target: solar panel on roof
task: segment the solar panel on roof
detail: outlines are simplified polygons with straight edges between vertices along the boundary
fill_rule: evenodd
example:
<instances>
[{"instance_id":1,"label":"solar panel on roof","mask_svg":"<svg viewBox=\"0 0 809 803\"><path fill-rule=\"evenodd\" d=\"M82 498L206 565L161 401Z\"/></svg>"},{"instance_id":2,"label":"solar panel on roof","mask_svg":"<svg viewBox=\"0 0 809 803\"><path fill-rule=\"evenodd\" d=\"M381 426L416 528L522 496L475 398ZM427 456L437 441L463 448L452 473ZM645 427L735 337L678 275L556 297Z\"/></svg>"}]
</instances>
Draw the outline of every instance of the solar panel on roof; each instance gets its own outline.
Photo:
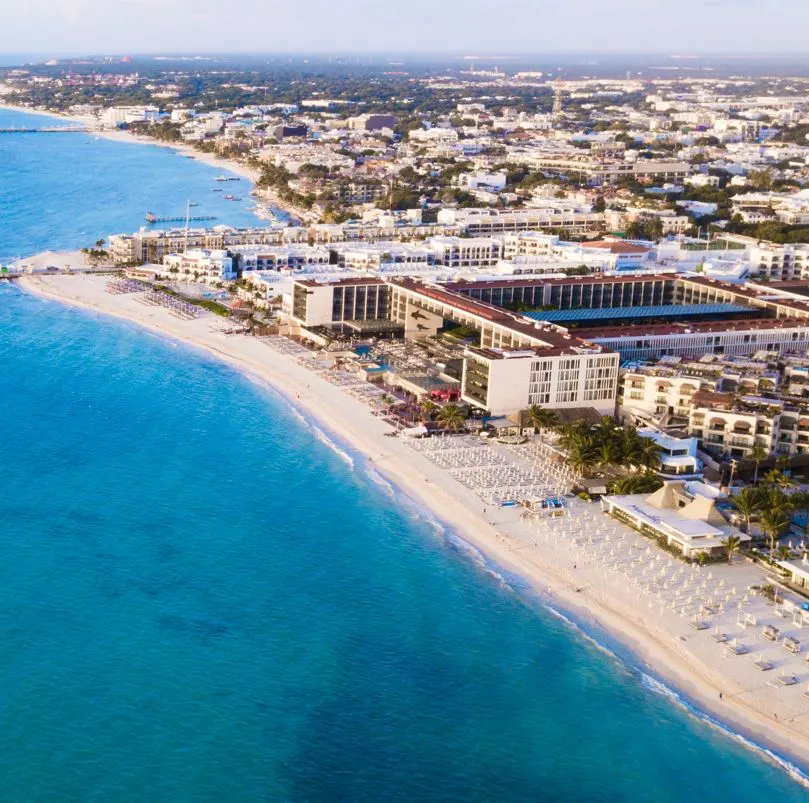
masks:
<instances>
[{"instance_id":1,"label":"solar panel on roof","mask_svg":"<svg viewBox=\"0 0 809 803\"><path fill-rule=\"evenodd\" d=\"M553 323L563 321L569 322L607 320L623 318L627 319L681 317L687 317L716 314L744 313L753 311L749 306L729 303L715 303L711 304L675 305L664 305L561 310L539 311L522 313L527 317L537 321L545 321Z\"/></svg>"}]
</instances>

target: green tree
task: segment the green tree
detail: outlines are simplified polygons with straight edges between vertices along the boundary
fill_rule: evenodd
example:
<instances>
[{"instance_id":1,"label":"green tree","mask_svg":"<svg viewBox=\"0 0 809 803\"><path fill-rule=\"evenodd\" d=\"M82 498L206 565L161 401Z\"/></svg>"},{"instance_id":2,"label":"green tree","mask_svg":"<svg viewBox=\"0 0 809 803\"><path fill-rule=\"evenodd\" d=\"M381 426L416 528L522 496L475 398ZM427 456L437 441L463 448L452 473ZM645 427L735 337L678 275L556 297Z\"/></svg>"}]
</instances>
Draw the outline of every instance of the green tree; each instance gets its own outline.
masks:
<instances>
[{"instance_id":1,"label":"green tree","mask_svg":"<svg viewBox=\"0 0 809 803\"><path fill-rule=\"evenodd\" d=\"M768 538L770 551L770 558L772 559L774 554L776 541L789 525L790 520L787 514L782 510L771 508L764 508L760 516L760 522L763 529Z\"/></svg>"},{"instance_id":2,"label":"green tree","mask_svg":"<svg viewBox=\"0 0 809 803\"><path fill-rule=\"evenodd\" d=\"M755 465L754 478L754 484L758 483L758 475L760 463L769 456L769 451L760 443L756 442L750 451L749 458L753 460Z\"/></svg>"},{"instance_id":3,"label":"green tree","mask_svg":"<svg viewBox=\"0 0 809 803\"><path fill-rule=\"evenodd\" d=\"M728 535L727 537L722 539L721 543L727 552L728 564L732 564L734 554L738 551L741 545L741 540L738 536L732 535Z\"/></svg>"},{"instance_id":4,"label":"green tree","mask_svg":"<svg viewBox=\"0 0 809 803\"><path fill-rule=\"evenodd\" d=\"M796 484L793 480L782 472L776 469L773 469L766 473L763 479L766 486L782 489L792 487Z\"/></svg>"},{"instance_id":5,"label":"green tree","mask_svg":"<svg viewBox=\"0 0 809 803\"><path fill-rule=\"evenodd\" d=\"M426 398L421 401L420 406L421 411L427 420L431 420L432 417L438 409L438 405L429 398Z\"/></svg>"},{"instance_id":6,"label":"green tree","mask_svg":"<svg viewBox=\"0 0 809 803\"><path fill-rule=\"evenodd\" d=\"M465 427L466 417L462 409L457 404L447 404L440 409L437 415L437 422L445 429L456 431Z\"/></svg>"},{"instance_id":7,"label":"green tree","mask_svg":"<svg viewBox=\"0 0 809 803\"><path fill-rule=\"evenodd\" d=\"M786 561L790 559L792 550L791 552L790 546L782 545L778 547L776 554L779 560Z\"/></svg>"},{"instance_id":8,"label":"green tree","mask_svg":"<svg viewBox=\"0 0 809 803\"><path fill-rule=\"evenodd\" d=\"M526 417L529 424L542 434L545 430L552 429L558 425L559 421L558 415L555 411L535 405L531 405L526 412Z\"/></svg>"},{"instance_id":9,"label":"green tree","mask_svg":"<svg viewBox=\"0 0 809 803\"><path fill-rule=\"evenodd\" d=\"M752 516L760 509L760 499L754 488L746 487L739 493L733 496L731 500L736 509L745 521L745 533L750 534Z\"/></svg>"}]
</instances>

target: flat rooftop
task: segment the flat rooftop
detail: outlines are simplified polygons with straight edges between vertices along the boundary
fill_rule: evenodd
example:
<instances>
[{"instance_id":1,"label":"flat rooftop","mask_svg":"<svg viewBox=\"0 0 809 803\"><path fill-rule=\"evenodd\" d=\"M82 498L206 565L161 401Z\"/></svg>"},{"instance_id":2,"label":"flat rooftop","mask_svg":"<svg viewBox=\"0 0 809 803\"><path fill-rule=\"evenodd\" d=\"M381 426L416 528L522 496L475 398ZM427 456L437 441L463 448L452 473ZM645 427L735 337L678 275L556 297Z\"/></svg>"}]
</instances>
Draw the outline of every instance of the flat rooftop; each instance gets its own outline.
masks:
<instances>
[{"instance_id":1,"label":"flat rooftop","mask_svg":"<svg viewBox=\"0 0 809 803\"><path fill-rule=\"evenodd\" d=\"M714 303L716 304L662 305L627 307L610 307L600 308L540 311L523 313L524 316L535 320L553 322L582 322L621 319L666 318L698 317L696 316L750 313L755 312L748 305L729 303Z\"/></svg>"},{"instance_id":2,"label":"flat rooftop","mask_svg":"<svg viewBox=\"0 0 809 803\"><path fill-rule=\"evenodd\" d=\"M476 281L459 281L443 285L449 292L455 292L473 289L505 288L512 287L531 287L573 285L644 283L665 282L673 283L682 277L672 274L664 275L660 274L614 275L605 276L596 274L584 276L573 276L561 278L537 277L518 279L507 277Z\"/></svg>"},{"instance_id":3,"label":"flat rooftop","mask_svg":"<svg viewBox=\"0 0 809 803\"><path fill-rule=\"evenodd\" d=\"M790 318L786 319L763 318L765 319L749 319L729 321L694 322L665 324L633 325L576 329L576 335L584 339L600 340L606 338L620 338L635 339L647 336L684 335L690 334L725 333L731 331L753 331L791 329L808 331L809 328L803 319Z\"/></svg>"},{"instance_id":4,"label":"flat rooftop","mask_svg":"<svg viewBox=\"0 0 809 803\"><path fill-rule=\"evenodd\" d=\"M575 353L573 349L582 349L597 350L598 347L591 343L586 343L577 335L569 334L551 324L543 326L541 322L531 323L528 319L507 312L499 308L444 289L440 287L402 278L389 281L390 286L405 290L456 309L535 340L545 354L548 347L559 353Z\"/></svg>"}]
</instances>

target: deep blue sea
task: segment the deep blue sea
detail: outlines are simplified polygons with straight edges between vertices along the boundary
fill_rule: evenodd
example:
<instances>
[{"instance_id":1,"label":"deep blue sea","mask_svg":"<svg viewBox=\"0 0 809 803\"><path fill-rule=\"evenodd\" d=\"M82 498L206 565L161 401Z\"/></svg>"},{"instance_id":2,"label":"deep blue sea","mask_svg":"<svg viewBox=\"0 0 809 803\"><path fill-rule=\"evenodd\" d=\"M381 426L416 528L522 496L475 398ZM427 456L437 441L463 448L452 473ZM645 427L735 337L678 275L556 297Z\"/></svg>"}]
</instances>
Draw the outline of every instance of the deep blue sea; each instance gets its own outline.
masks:
<instances>
[{"instance_id":1,"label":"deep blue sea","mask_svg":"<svg viewBox=\"0 0 809 803\"><path fill-rule=\"evenodd\" d=\"M263 801L540 801L544 803L669 803L700 800L751 803L807 801L809 793L777 764L692 713L624 655L621 660L492 568L367 469L360 458L329 440L273 393L209 357L121 322L37 299L0 282L0 802L245 803ZM26 146L0 139L0 187L16 186L10 216L0 220L0 243L12 238L24 252L76 244L68 216L43 214L32 195L109 171L129 187L105 181L107 195L73 196L70 203L88 233L120 229L119 193L140 194L136 174L154 181L165 163L181 188L162 202L176 204L204 168L153 148L84 142L81 136L63 135L63 159L42 158L36 134ZM115 168L118 161L143 160L143 174ZM15 174L23 163L32 187Z\"/></svg>"}]
</instances>

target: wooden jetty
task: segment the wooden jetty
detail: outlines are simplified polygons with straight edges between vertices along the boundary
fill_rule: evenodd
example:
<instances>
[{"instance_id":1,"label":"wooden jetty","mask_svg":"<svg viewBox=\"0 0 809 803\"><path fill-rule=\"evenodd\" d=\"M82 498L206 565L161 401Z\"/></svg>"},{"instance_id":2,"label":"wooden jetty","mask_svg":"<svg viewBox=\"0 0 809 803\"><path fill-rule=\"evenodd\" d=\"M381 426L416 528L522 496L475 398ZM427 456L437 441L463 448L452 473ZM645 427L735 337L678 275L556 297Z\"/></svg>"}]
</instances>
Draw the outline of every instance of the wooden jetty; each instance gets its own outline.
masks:
<instances>
[{"instance_id":1,"label":"wooden jetty","mask_svg":"<svg viewBox=\"0 0 809 803\"><path fill-rule=\"evenodd\" d=\"M191 222L199 222L216 220L216 216L158 216L151 212L146 212L145 219L149 224L160 223Z\"/></svg>"}]
</instances>

